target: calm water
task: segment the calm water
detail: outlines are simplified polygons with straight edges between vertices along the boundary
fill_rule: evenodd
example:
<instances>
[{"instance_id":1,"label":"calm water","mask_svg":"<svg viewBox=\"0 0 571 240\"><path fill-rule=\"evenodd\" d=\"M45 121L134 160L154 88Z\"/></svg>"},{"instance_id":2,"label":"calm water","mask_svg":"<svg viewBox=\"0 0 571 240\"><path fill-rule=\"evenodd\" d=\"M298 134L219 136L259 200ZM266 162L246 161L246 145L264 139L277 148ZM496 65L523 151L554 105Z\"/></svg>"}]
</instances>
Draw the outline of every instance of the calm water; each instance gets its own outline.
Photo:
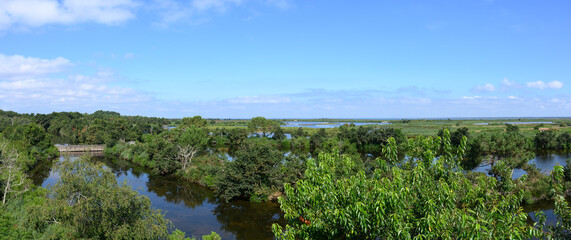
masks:
<instances>
[{"instance_id":1,"label":"calm water","mask_svg":"<svg viewBox=\"0 0 571 240\"><path fill-rule=\"evenodd\" d=\"M566 165L566 160L571 158L571 152L565 151L537 151L534 158L529 161L528 164L535 164L539 168L542 173L547 174L553 169L553 167L557 165L564 166ZM490 170L491 166L488 165L484 166L479 166L473 169L473 171L486 173L486 175L490 176L488 171ZM514 169L512 173L512 179L517 179L527 173L521 169Z\"/></svg>"},{"instance_id":2,"label":"calm water","mask_svg":"<svg viewBox=\"0 0 571 240\"><path fill-rule=\"evenodd\" d=\"M537 122L501 122L504 124L518 125L521 124L521 125L526 124L553 124L553 122L539 122L535 121ZM473 125L489 125L489 123L476 123Z\"/></svg>"},{"instance_id":3,"label":"calm water","mask_svg":"<svg viewBox=\"0 0 571 240\"><path fill-rule=\"evenodd\" d=\"M165 217L173 222L176 228L186 232L187 236L200 236L208 234L212 231L216 232L224 239L272 239L271 224L276 223L285 224L285 222L278 203L273 202L261 203L251 203L247 201L233 201L226 203L215 198L211 190L202 186L184 181L173 176L150 175L146 169L134 166L128 162L101 156L94 156L114 172L119 182L125 182L141 194L150 198L153 208L162 210L166 212ZM56 161L42 163L34 169L31 174L35 184L47 187L54 184L59 177L57 172L51 170L52 166ZM69 157L78 158L77 154Z\"/></svg>"},{"instance_id":4,"label":"calm water","mask_svg":"<svg viewBox=\"0 0 571 240\"><path fill-rule=\"evenodd\" d=\"M295 127L316 128L334 128L339 127L345 124L354 124L355 126L368 125L374 124L375 125L387 125L391 123L372 123L356 122L350 123L352 122L314 122L298 121L294 121L292 122L286 122L285 125L281 125L281 127Z\"/></svg>"}]
</instances>

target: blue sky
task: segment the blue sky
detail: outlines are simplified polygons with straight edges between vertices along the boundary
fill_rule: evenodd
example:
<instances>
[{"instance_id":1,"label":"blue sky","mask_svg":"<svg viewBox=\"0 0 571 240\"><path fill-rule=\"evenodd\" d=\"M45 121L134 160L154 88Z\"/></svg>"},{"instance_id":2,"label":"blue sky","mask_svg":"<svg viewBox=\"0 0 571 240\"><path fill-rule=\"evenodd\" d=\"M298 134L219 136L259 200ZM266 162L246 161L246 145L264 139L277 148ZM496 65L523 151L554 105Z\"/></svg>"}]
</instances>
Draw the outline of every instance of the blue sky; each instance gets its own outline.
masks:
<instances>
[{"instance_id":1,"label":"blue sky","mask_svg":"<svg viewBox=\"0 0 571 240\"><path fill-rule=\"evenodd\" d=\"M116 111L126 115L181 117L199 115L209 118L250 118L256 116L275 118L394 118L509 117L571 116L571 3L567 1L502 1L498 0L448 1L232 0L0 0L0 109L20 112L47 113L54 111L92 112L99 109Z\"/></svg>"}]
</instances>

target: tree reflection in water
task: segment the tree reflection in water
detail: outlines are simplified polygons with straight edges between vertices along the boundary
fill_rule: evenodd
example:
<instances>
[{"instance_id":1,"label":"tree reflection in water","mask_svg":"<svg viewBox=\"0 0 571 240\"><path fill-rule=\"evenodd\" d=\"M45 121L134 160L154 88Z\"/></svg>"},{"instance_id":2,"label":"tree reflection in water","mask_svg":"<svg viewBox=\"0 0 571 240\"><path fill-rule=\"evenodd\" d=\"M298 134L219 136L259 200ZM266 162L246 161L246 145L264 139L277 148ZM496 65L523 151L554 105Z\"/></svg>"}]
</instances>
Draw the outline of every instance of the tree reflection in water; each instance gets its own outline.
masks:
<instances>
[{"instance_id":1,"label":"tree reflection in water","mask_svg":"<svg viewBox=\"0 0 571 240\"><path fill-rule=\"evenodd\" d=\"M148 181L146 184L149 191L153 192L167 201L173 203L178 204L182 202L186 207L193 208L201 206L206 201L211 204L215 204L213 193L212 191L205 187L182 180L174 176L153 175L148 177Z\"/></svg>"},{"instance_id":2,"label":"tree reflection in water","mask_svg":"<svg viewBox=\"0 0 571 240\"><path fill-rule=\"evenodd\" d=\"M220 227L226 231L234 233L237 239L273 239L271 227L273 223L277 223L283 226L285 225L285 220L277 202L271 202L253 203L242 200L236 200L225 203L221 199L213 211L218 221L223 225Z\"/></svg>"},{"instance_id":3,"label":"tree reflection in water","mask_svg":"<svg viewBox=\"0 0 571 240\"><path fill-rule=\"evenodd\" d=\"M29 177L32 181L34 185L40 186L47 180L50 175L50 174L52 167L57 160L53 160L41 161L32 169L27 173Z\"/></svg>"}]
</instances>

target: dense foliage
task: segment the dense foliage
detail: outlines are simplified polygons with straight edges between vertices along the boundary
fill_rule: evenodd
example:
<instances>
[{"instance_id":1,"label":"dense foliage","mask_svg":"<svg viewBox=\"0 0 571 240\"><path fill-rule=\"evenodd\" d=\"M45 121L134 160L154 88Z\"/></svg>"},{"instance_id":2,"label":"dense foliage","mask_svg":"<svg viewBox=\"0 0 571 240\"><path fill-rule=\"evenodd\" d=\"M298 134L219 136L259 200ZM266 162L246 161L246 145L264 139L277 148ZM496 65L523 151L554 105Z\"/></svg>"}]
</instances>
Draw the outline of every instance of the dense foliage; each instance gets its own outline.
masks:
<instances>
[{"instance_id":1,"label":"dense foliage","mask_svg":"<svg viewBox=\"0 0 571 240\"><path fill-rule=\"evenodd\" d=\"M336 154L323 154L316 160L308 160L304 179L298 181L295 188L286 183L285 196L279 199L288 224L284 230L278 225L273 226L277 238L284 239L481 239L526 239L545 236L539 225L534 227L527 224L527 216L519 206L522 200L522 192L512 193L497 191L499 182L495 179L482 175L471 177L463 172L459 164L463 158L463 142L456 151L451 145L449 137L445 135L443 139L419 139L410 143L409 149L415 149L404 162L399 162L396 157L396 145L390 144L384 149L385 157L377 159L378 166L372 175L359 171L355 173L351 171L354 161L350 158ZM569 214L565 213L563 218L569 219ZM559 198L560 204L566 202Z\"/></svg>"}]
</instances>

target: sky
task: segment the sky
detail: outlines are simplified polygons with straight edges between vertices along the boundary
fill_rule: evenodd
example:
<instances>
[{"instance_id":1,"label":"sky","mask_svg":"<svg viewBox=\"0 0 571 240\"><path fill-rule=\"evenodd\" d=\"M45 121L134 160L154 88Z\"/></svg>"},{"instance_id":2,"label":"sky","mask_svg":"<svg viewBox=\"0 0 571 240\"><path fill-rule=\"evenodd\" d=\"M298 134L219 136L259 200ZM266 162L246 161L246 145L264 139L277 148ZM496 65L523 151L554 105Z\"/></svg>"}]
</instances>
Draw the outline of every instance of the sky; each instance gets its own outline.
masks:
<instances>
[{"instance_id":1,"label":"sky","mask_svg":"<svg viewBox=\"0 0 571 240\"><path fill-rule=\"evenodd\" d=\"M0 109L26 113L46 113L65 111L91 113L97 110L117 111L121 114L177 118L199 115L205 118L248 118L259 116L271 118L434 118L491 117L571 117L571 2L564 0L543 1L513 0L383 1L311 0L0 0Z\"/></svg>"}]
</instances>

